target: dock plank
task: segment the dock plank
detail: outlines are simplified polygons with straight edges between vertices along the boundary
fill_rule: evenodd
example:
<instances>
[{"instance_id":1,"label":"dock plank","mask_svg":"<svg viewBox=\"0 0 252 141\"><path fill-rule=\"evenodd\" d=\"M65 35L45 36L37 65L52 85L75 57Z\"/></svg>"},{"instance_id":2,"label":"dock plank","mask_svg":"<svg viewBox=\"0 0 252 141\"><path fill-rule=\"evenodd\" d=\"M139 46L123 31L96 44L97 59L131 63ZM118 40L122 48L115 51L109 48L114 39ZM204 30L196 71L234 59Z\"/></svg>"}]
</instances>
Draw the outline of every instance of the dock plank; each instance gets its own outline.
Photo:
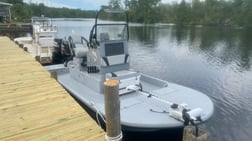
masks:
<instances>
[{"instance_id":1,"label":"dock plank","mask_svg":"<svg viewBox=\"0 0 252 141\"><path fill-rule=\"evenodd\" d=\"M97 141L104 141L104 132L96 123L57 82L55 79L51 78L49 73L30 55L21 49L7 37L0 37L0 113L0 140L36 140L40 141L51 140L66 140Z\"/></svg>"}]
</instances>

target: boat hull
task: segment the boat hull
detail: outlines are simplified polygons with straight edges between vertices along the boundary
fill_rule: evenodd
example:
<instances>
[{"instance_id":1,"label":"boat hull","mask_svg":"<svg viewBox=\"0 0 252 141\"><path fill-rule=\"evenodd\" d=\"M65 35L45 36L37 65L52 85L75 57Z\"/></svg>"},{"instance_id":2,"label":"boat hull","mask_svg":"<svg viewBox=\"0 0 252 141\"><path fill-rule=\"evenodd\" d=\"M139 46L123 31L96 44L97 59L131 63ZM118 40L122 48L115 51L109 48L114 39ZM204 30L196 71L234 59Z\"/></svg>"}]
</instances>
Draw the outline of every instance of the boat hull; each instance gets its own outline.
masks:
<instances>
[{"instance_id":1,"label":"boat hull","mask_svg":"<svg viewBox=\"0 0 252 141\"><path fill-rule=\"evenodd\" d=\"M148 97L137 92L131 92L131 93L120 95L120 109L122 129L125 131L135 131L152 132L157 131L184 127L184 122L169 116L169 109L170 105L161 101ZM213 104L209 97L202 93L192 89L179 85L173 83L169 83L146 75L141 74L141 82L143 86L143 90L149 91L154 95L162 99L176 103L180 104L185 102L192 109L200 107L204 112L201 118L203 122L207 121L212 115L214 110ZM84 72L82 74L78 74L79 80L75 79L70 75L69 71L66 67L64 70L57 70L57 78L59 82L66 90L70 92L73 97L78 100L81 105L86 107L91 115L96 119L97 115L105 117L104 100L103 92L102 94L84 85L82 81L88 81L87 75L91 75ZM162 82L168 85L162 86ZM155 83L155 81L159 81L160 83ZM103 122L99 121L101 123Z\"/></svg>"}]
</instances>

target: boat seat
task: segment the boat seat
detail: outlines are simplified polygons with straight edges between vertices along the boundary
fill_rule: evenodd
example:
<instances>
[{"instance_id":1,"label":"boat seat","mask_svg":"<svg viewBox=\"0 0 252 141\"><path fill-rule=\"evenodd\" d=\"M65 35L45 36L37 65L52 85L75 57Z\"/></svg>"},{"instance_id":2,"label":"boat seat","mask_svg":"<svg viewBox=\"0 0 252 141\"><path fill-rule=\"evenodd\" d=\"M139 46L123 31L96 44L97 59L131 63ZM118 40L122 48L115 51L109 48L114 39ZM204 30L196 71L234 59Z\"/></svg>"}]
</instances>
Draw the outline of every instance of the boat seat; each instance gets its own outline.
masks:
<instances>
[{"instance_id":1,"label":"boat seat","mask_svg":"<svg viewBox=\"0 0 252 141\"><path fill-rule=\"evenodd\" d=\"M124 70L128 70L129 68L129 61L128 46L127 41L115 40L112 40L108 41L100 42L100 54L102 59L100 72L103 73L109 73Z\"/></svg>"},{"instance_id":2,"label":"boat seat","mask_svg":"<svg viewBox=\"0 0 252 141\"><path fill-rule=\"evenodd\" d=\"M88 52L88 48L80 47L76 47L78 48L74 48L75 54L76 59L77 58L81 58L86 57Z\"/></svg>"}]
</instances>

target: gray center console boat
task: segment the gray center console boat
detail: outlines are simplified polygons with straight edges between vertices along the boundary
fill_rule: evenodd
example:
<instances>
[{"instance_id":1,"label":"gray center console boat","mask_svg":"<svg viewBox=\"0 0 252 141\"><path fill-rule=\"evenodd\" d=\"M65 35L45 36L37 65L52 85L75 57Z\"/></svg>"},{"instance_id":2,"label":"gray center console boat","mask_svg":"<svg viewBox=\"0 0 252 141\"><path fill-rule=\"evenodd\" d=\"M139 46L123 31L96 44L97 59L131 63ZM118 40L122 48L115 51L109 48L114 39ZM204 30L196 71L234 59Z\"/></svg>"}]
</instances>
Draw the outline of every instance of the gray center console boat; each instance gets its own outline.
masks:
<instances>
[{"instance_id":1,"label":"gray center console boat","mask_svg":"<svg viewBox=\"0 0 252 141\"><path fill-rule=\"evenodd\" d=\"M107 10L102 10L97 13L96 19L88 40L83 37L70 37L69 40L70 53L72 54L72 58L65 63L65 66L62 65L46 66L47 69L52 72L56 72L58 82L71 93L73 97L83 104L91 111L94 113L105 118L104 93L103 85L105 80L112 79L120 80L119 90L121 122L123 131L155 131L165 129L180 128L189 123L190 121L196 123L195 124L207 121L212 116L214 109L213 103L208 96L200 92L187 87L172 83L150 76L141 73L130 69L130 53L128 50L129 30L128 23L128 12L119 10L115 11ZM99 17L106 14L110 14L113 16L105 16L108 18L116 18L118 21L108 21L100 20Z\"/></svg>"}]
</instances>

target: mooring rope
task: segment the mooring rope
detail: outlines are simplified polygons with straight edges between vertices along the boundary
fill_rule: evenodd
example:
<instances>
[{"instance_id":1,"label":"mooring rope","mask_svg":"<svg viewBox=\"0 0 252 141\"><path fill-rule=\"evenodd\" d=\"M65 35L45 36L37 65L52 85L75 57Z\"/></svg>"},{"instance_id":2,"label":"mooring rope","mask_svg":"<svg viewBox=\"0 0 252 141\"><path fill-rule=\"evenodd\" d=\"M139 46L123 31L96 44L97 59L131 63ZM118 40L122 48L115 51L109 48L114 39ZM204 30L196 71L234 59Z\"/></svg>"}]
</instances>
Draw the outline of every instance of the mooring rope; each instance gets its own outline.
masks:
<instances>
[{"instance_id":1,"label":"mooring rope","mask_svg":"<svg viewBox=\"0 0 252 141\"><path fill-rule=\"evenodd\" d=\"M114 137L109 137L106 133L105 136L105 141L121 141L123 137L123 135L121 131L120 134Z\"/></svg>"},{"instance_id":2,"label":"mooring rope","mask_svg":"<svg viewBox=\"0 0 252 141\"><path fill-rule=\"evenodd\" d=\"M106 124L106 121L100 111L95 105L94 102L89 102L91 103L91 107L92 105L95 109L96 113L96 120L99 126L102 127L100 122L99 117L99 115L105 124Z\"/></svg>"}]
</instances>

